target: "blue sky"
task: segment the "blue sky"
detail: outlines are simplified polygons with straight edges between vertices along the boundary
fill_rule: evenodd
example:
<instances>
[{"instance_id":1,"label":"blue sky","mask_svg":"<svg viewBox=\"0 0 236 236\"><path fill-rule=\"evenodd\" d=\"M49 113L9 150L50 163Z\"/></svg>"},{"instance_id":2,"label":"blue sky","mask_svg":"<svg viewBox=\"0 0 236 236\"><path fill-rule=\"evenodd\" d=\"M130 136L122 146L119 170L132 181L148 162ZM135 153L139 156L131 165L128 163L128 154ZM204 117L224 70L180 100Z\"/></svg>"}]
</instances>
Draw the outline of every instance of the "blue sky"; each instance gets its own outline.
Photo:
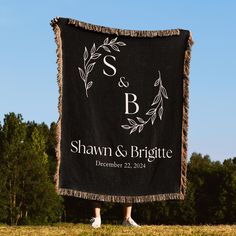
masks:
<instances>
[{"instance_id":1,"label":"blue sky","mask_svg":"<svg viewBox=\"0 0 236 236\"><path fill-rule=\"evenodd\" d=\"M189 143L189 156L193 151L209 154L212 160L222 160L236 156L236 78L235 74L236 62L236 1L232 0L182 1L167 0L163 1L153 0L121 0L117 1L99 0L82 1L78 0L65 0L35 1L25 0L21 1L15 0L9 0L0 2L0 113L0 120L2 124L4 115L11 111L22 114L25 120L33 120L49 124L53 121L57 121L58 117L57 107L58 91L56 80L57 69L54 37L53 32L49 24L51 19L57 16L74 18L91 23L101 25L119 28L150 30L181 28L191 30L195 44L192 51L190 86Z\"/></svg>"}]
</instances>

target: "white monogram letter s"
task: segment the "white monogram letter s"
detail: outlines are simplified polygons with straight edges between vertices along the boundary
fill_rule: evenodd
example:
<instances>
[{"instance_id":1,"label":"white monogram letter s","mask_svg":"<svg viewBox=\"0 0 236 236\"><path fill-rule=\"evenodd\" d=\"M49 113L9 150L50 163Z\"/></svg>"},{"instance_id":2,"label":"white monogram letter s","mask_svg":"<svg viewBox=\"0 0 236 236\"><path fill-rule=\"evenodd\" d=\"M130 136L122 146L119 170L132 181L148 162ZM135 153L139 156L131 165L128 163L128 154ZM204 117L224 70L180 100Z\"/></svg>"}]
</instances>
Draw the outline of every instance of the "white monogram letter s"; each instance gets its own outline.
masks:
<instances>
[{"instance_id":1,"label":"white monogram letter s","mask_svg":"<svg viewBox=\"0 0 236 236\"><path fill-rule=\"evenodd\" d=\"M116 73L116 68L111 64L107 62L106 58L110 57L111 58L115 61L116 61L116 58L114 56L110 55L106 55L103 59L104 64L113 70L113 73L112 74L108 74L103 68L103 74L107 76L111 76L110 77L115 75Z\"/></svg>"}]
</instances>

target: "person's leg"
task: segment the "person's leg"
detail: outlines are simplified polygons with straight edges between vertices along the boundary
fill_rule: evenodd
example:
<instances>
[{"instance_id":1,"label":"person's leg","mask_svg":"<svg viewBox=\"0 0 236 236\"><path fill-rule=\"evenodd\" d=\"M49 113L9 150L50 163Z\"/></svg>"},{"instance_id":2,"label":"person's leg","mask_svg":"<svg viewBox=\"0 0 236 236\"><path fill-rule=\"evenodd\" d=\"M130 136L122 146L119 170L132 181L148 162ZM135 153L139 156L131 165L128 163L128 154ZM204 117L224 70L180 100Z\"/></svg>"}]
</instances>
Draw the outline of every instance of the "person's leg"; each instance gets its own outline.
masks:
<instances>
[{"instance_id":1,"label":"person's leg","mask_svg":"<svg viewBox=\"0 0 236 236\"><path fill-rule=\"evenodd\" d=\"M101 202L95 201L93 201L93 206L94 216L91 220L90 223L91 221L91 226L94 228L99 228L101 225Z\"/></svg>"},{"instance_id":2,"label":"person's leg","mask_svg":"<svg viewBox=\"0 0 236 236\"><path fill-rule=\"evenodd\" d=\"M141 227L132 219L131 215L132 211L132 204L124 204L124 218L123 225L126 226L137 227Z\"/></svg>"},{"instance_id":3,"label":"person's leg","mask_svg":"<svg viewBox=\"0 0 236 236\"><path fill-rule=\"evenodd\" d=\"M101 218L101 203L102 202L96 201L93 202L94 214L94 218Z\"/></svg>"},{"instance_id":4,"label":"person's leg","mask_svg":"<svg viewBox=\"0 0 236 236\"><path fill-rule=\"evenodd\" d=\"M124 209L123 207L124 211L124 220L126 220L130 218L131 218L132 206L132 204L124 204Z\"/></svg>"}]
</instances>

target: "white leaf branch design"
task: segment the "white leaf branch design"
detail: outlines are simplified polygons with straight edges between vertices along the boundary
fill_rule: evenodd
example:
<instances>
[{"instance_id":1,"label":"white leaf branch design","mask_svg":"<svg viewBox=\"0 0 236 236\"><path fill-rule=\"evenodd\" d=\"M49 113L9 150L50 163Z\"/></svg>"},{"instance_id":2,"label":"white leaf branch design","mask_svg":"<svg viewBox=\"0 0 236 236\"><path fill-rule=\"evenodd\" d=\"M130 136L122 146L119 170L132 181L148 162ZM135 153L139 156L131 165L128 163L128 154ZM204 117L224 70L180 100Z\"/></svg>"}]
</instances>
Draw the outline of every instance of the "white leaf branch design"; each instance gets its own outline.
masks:
<instances>
[{"instance_id":1,"label":"white leaf branch design","mask_svg":"<svg viewBox=\"0 0 236 236\"><path fill-rule=\"evenodd\" d=\"M88 96L88 89L90 89L92 87L93 83L93 81L88 81L88 78L89 74L93 69L96 63L95 60L99 58L102 54L97 52L100 50L98 49L104 49L106 52L111 53L112 48L115 51L120 52L119 46L126 46L126 44L125 43L121 41L117 41L117 37L115 38L110 40L110 42L109 43L109 38L106 38L102 44L96 48L96 46L94 42L93 45L91 49L90 50L90 54L86 46L85 47L83 57L83 61L84 61L83 65L83 69L80 67L78 67L79 72L80 76L84 83L86 94L87 98ZM93 60L95 62L90 62Z\"/></svg>"},{"instance_id":2,"label":"white leaf branch design","mask_svg":"<svg viewBox=\"0 0 236 236\"><path fill-rule=\"evenodd\" d=\"M128 130L130 130L130 134L131 134L136 131L137 131L140 133L143 129L145 125L151 121L152 126L153 125L155 121L157 116L157 112L160 119L161 120L162 120L163 110L163 97L166 99L168 99L167 91L166 90L162 83L160 70L159 72L158 70L158 79L155 81L154 86L154 87L158 87L159 85L158 93L153 100L152 105L151 103L152 108L147 111L146 114L146 115L150 117L145 120L144 119L140 117L136 117L137 121L133 120L134 119L127 118L129 124L121 125L122 128Z\"/></svg>"}]
</instances>

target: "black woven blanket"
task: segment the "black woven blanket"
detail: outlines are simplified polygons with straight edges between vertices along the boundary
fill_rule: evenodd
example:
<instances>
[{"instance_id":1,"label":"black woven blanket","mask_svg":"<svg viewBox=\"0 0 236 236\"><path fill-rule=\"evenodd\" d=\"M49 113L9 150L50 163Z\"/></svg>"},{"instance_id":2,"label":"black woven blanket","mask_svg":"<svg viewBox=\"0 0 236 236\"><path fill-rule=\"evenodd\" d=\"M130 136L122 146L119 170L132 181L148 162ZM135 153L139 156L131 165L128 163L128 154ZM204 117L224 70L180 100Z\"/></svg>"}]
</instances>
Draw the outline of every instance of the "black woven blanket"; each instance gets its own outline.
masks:
<instances>
[{"instance_id":1,"label":"black woven blanket","mask_svg":"<svg viewBox=\"0 0 236 236\"><path fill-rule=\"evenodd\" d=\"M143 202L184 198L186 183L187 139L188 117L188 90L190 51L192 43L190 32L186 30L141 31L113 29L84 23L73 19L55 18L51 23L55 33L58 60L59 110L60 115L57 128L57 152L58 164L56 177L58 194L66 195L95 200L118 202Z\"/></svg>"}]
</instances>

